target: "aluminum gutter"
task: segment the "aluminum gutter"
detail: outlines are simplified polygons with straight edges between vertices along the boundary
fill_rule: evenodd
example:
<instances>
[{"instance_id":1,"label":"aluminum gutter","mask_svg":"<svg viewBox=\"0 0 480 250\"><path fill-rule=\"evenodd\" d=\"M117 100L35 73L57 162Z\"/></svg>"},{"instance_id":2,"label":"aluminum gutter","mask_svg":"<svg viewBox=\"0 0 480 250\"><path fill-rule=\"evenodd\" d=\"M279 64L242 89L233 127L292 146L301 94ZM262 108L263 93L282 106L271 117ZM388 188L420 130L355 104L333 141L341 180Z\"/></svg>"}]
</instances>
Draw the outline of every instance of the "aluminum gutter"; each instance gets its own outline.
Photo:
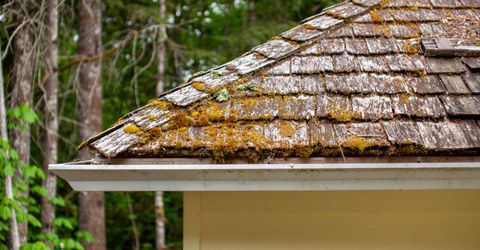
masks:
<instances>
[{"instance_id":1,"label":"aluminum gutter","mask_svg":"<svg viewBox=\"0 0 480 250\"><path fill-rule=\"evenodd\" d=\"M308 191L331 190L431 190L446 189L455 190L480 189L480 162L441 162L437 163L382 163L284 164L196 164L117 165L101 164L97 165L87 164L49 164L49 169L69 183L74 190L81 191L155 191L159 190L168 191Z\"/></svg>"}]
</instances>

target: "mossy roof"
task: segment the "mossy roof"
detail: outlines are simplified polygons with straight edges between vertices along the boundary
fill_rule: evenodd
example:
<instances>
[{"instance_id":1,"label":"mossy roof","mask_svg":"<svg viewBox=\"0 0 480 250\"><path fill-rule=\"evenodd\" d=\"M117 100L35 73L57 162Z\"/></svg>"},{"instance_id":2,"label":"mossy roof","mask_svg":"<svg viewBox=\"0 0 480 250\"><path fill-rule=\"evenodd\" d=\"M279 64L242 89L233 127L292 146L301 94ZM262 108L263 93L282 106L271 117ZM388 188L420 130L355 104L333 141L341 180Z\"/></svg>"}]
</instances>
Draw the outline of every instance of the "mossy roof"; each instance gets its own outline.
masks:
<instances>
[{"instance_id":1,"label":"mossy roof","mask_svg":"<svg viewBox=\"0 0 480 250\"><path fill-rule=\"evenodd\" d=\"M352 155L391 155L478 154L480 147L480 62L479 58L480 16L480 0L352 0L329 8L239 57L216 68L194 75L184 84L156 98L143 107L126 115L109 129L91 138L82 144L105 157L199 157L260 159L266 157Z\"/></svg>"}]
</instances>

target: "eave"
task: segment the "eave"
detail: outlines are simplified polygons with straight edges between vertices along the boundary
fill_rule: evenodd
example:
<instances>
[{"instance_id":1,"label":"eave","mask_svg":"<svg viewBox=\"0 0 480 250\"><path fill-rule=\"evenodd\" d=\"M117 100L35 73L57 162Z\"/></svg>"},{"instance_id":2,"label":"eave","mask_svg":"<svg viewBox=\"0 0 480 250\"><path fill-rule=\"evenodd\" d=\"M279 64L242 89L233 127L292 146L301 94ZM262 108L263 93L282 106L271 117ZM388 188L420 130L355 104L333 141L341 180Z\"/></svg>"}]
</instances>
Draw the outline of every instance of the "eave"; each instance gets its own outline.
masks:
<instances>
[{"instance_id":1,"label":"eave","mask_svg":"<svg viewBox=\"0 0 480 250\"><path fill-rule=\"evenodd\" d=\"M358 158L345 159L346 163L337 158L291 159L276 160L269 164L249 164L245 163L227 164L211 164L201 160L189 159L153 159L149 160L135 159L112 161L108 160L49 165L49 169L67 181L74 190L81 191L237 191L311 191L334 190L459 190L480 189L480 157L404 157L384 159L378 158L375 162L370 158Z\"/></svg>"}]
</instances>

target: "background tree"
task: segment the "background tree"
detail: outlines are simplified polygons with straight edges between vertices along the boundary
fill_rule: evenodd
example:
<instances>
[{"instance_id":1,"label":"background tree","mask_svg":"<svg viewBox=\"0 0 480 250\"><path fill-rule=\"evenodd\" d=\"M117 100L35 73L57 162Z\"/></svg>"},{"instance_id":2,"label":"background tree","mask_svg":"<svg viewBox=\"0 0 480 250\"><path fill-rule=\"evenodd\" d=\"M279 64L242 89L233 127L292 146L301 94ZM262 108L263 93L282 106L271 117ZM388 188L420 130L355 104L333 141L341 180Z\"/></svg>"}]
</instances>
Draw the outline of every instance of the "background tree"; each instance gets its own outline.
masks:
<instances>
[{"instance_id":1,"label":"background tree","mask_svg":"<svg viewBox=\"0 0 480 250\"><path fill-rule=\"evenodd\" d=\"M55 217L55 207L51 201L56 197L56 176L52 173L48 171L48 164L57 162L58 154L58 113L57 109L58 89L58 75L57 71L58 63L58 47L57 43L58 31L58 0L47 0L46 7L46 27L47 33L46 40L45 63L45 70L44 103L45 106L44 119L45 134L43 140L43 167L46 177L43 181L42 185L47 190L48 195L42 198L41 203L42 205L41 212L42 232L48 233L53 231L53 221Z\"/></svg>"},{"instance_id":2,"label":"background tree","mask_svg":"<svg viewBox=\"0 0 480 250\"><path fill-rule=\"evenodd\" d=\"M1 57L2 53L0 48L0 129L2 144L8 144L6 112L4 88L3 71L2 59ZM8 238L9 241L8 244L11 250L18 250L20 246L20 239L15 209L11 206L9 209L10 212ZM13 193L13 189L12 176L8 174L4 174L4 188L6 197L9 201L13 201L14 197ZM5 158L9 158L9 153L7 150L6 153Z\"/></svg>"},{"instance_id":3,"label":"background tree","mask_svg":"<svg viewBox=\"0 0 480 250\"><path fill-rule=\"evenodd\" d=\"M102 106L101 57L102 49L101 26L101 18L102 6L100 0L83 0L79 2L78 28L78 55L81 61L78 66L77 107L77 119L79 137L82 141L102 130ZM85 244L85 249L99 250L106 249L104 213L104 196L103 192L79 192L79 223L80 229L91 233L95 238L92 243ZM89 153L85 150L80 152L80 159L85 160L90 159Z\"/></svg>"},{"instance_id":4,"label":"background tree","mask_svg":"<svg viewBox=\"0 0 480 250\"><path fill-rule=\"evenodd\" d=\"M158 25L157 57L157 74L156 93L158 97L164 91L165 79L165 69L166 47L167 36L166 25L166 0L159 0L159 14L160 22ZM163 191L156 191L155 195L156 233L156 250L162 250L166 249L165 240L164 206L163 197Z\"/></svg>"},{"instance_id":5,"label":"background tree","mask_svg":"<svg viewBox=\"0 0 480 250\"><path fill-rule=\"evenodd\" d=\"M13 84L10 100L10 108L18 107L23 104L32 108L33 100L33 84L34 58L34 39L32 29L33 20L30 15L30 11L34 5L30 0L20 0L15 2L15 7L17 10L15 17L18 25L17 33L13 38L13 68L11 74L11 81ZM22 121L24 129L14 128L11 129L11 138L13 149L18 152L21 162L26 165L30 165L30 125ZM26 202L28 199L28 182L25 178L21 168L17 166L15 178L17 178L25 185L20 192L21 206L26 214L27 208ZM26 220L22 220L19 224L19 236L21 245L26 243L28 234L28 224Z\"/></svg>"}]
</instances>

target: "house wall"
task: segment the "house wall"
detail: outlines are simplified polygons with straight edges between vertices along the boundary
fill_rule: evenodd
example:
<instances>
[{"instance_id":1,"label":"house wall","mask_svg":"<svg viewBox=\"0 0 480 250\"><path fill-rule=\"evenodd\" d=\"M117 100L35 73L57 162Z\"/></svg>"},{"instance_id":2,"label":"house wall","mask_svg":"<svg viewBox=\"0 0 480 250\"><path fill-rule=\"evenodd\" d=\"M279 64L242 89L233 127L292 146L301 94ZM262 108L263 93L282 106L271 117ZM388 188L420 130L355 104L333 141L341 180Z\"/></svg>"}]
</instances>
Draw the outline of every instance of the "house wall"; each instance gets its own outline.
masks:
<instances>
[{"instance_id":1,"label":"house wall","mask_svg":"<svg viewBox=\"0 0 480 250\"><path fill-rule=\"evenodd\" d=\"M184 192L184 250L265 249L340 249L344 250L355 249L373 250L378 249L480 249L480 191L323 191L319 192Z\"/></svg>"}]
</instances>

